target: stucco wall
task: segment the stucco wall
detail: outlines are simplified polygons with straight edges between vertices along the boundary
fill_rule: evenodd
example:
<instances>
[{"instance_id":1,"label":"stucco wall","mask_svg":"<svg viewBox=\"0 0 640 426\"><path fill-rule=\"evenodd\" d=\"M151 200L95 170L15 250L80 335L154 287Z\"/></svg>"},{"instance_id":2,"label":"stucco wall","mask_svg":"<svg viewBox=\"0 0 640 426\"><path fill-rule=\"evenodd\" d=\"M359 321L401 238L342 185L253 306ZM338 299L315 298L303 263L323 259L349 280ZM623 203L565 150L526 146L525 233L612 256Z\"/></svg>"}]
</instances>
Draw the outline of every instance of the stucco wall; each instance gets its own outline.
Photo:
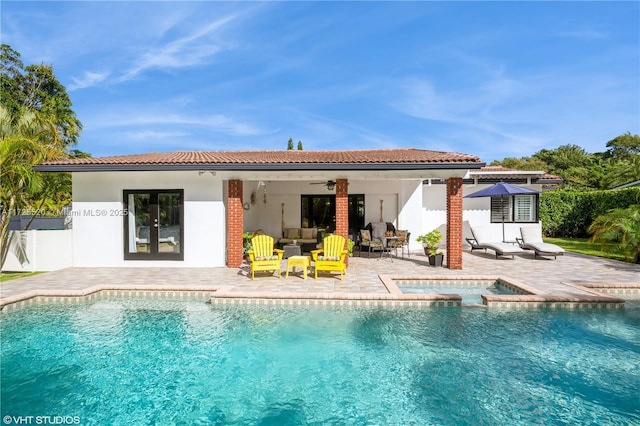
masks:
<instances>
[{"instance_id":1,"label":"stucco wall","mask_svg":"<svg viewBox=\"0 0 640 426\"><path fill-rule=\"evenodd\" d=\"M221 178L208 173L200 174L196 171L162 172L73 173L73 264L78 267L91 266L165 266L169 267L214 266L225 266L225 210L223 198L223 182ZM122 214L123 200L123 191L133 189L184 189L184 261L124 261L123 256L123 241L124 227Z\"/></svg>"}]
</instances>

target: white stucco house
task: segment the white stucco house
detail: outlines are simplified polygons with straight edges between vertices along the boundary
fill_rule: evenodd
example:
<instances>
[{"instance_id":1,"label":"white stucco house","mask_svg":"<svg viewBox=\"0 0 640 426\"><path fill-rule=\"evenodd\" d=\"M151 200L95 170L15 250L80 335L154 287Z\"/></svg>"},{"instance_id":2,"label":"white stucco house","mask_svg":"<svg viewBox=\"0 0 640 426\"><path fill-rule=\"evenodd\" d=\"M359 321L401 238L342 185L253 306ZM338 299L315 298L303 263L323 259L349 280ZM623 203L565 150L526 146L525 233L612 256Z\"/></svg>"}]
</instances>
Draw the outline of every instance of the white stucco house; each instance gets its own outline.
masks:
<instances>
[{"instance_id":1,"label":"white stucco house","mask_svg":"<svg viewBox=\"0 0 640 426\"><path fill-rule=\"evenodd\" d=\"M278 239L285 228L314 226L349 237L354 235L369 222L391 222L398 229L411 231L411 250L421 249L414 237L436 228L443 230L448 267L462 269L462 253L469 224L495 226L496 238L502 239L502 225L496 222L490 199L464 199L465 195L502 180L540 190L555 179L542 172L526 172L488 167L474 155L415 149L389 149L385 150L318 151L191 151L63 160L41 164L35 169L45 172L71 172L73 185L70 265L78 267L110 266L239 267L242 262L242 232L260 230ZM515 237L521 223L538 223L537 196L525 202L530 210L517 210L518 201L512 200L509 208L512 212L506 225L506 238Z\"/></svg>"}]
</instances>

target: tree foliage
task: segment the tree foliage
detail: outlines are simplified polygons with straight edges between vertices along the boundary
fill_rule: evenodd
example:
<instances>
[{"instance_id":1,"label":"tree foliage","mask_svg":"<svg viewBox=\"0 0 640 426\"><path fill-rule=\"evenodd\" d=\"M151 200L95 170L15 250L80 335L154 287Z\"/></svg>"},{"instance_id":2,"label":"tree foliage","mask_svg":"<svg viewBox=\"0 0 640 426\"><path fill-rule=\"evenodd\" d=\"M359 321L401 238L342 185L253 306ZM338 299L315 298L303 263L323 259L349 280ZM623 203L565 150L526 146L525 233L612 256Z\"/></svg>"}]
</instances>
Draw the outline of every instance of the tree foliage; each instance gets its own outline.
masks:
<instances>
[{"instance_id":1,"label":"tree foliage","mask_svg":"<svg viewBox=\"0 0 640 426\"><path fill-rule=\"evenodd\" d=\"M640 204L635 204L625 209L619 208L613 209L606 213L597 217L589 227L589 232L592 233L591 241L596 242L610 242L617 243L619 248L622 249L629 247L633 248L635 263L640 263Z\"/></svg>"},{"instance_id":2,"label":"tree foliage","mask_svg":"<svg viewBox=\"0 0 640 426\"><path fill-rule=\"evenodd\" d=\"M58 210L70 201L71 181L69 173L42 174L33 170L33 166L42 162L78 155L87 155L78 150L68 151L77 142L82 126L72 108L72 104L64 86L55 78L52 65L29 65L25 67L20 58L20 54L7 45L3 43L0 47L0 204L1 215L0 226L0 266L4 263L11 242L8 228L11 217L22 210L40 211L44 208Z\"/></svg>"},{"instance_id":3,"label":"tree foliage","mask_svg":"<svg viewBox=\"0 0 640 426\"><path fill-rule=\"evenodd\" d=\"M640 155L640 135L632 135L629 131L627 133L619 136L607 142L606 146L608 149L605 153L605 157L622 160L629 160Z\"/></svg>"},{"instance_id":4,"label":"tree foliage","mask_svg":"<svg viewBox=\"0 0 640 426\"><path fill-rule=\"evenodd\" d=\"M579 146L571 144L563 145L555 149L543 149L528 157L516 158L506 158L500 161L494 161L490 165L500 165L504 167L525 170L540 170L562 177L564 181L563 186L567 188L582 189L609 189L640 179L640 136L627 133L610 140L606 145L608 149L604 152L594 153L589 153Z\"/></svg>"},{"instance_id":5,"label":"tree foliage","mask_svg":"<svg viewBox=\"0 0 640 426\"><path fill-rule=\"evenodd\" d=\"M12 49L9 45L4 44L0 45L0 102L8 111L14 123L21 115L21 111L31 111L38 112L53 122L59 137L66 148L76 144L82 128L81 123L72 109L72 103L64 87L54 75L52 66L42 64L25 66L20 59L20 54Z\"/></svg>"},{"instance_id":6,"label":"tree foliage","mask_svg":"<svg viewBox=\"0 0 640 426\"><path fill-rule=\"evenodd\" d=\"M46 176L33 170L33 166L43 161L60 158L65 152L61 142L58 137L55 123L41 114L36 112L25 110L17 117L13 117L4 106L0 105L0 204L2 208L0 223L0 241L2 245L0 252L0 265L3 264L11 244L9 238L9 223L13 215L17 212L33 206L38 197L48 193L51 189L45 184L47 179L55 181L54 176ZM42 207L42 202L38 208Z\"/></svg>"},{"instance_id":7,"label":"tree foliage","mask_svg":"<svg viewBox=\"0 0 640 426\"><path fill-rule=\"evenodd\" d=\"M287 145L287 150L293 150L294 148L294 143L293 138L289 138ZM303 148L302 141L298 141L297 146L297 150L303 150Z\"/></svg>"}]
</instances>

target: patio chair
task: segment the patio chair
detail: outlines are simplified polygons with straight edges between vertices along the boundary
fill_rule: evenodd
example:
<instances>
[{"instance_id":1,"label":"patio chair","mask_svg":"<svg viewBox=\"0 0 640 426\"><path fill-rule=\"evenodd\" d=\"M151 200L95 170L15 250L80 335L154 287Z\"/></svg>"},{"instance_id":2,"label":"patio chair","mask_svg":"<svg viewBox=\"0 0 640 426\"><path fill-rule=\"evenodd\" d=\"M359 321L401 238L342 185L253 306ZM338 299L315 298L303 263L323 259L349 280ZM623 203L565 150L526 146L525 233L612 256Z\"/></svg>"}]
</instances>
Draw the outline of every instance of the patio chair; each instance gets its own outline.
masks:
<instances>
[{"instance_id":1,"label":"patio chair","mask_svg":"<svg viewBox=\"0 0 640 426\"><path fill-rule=\"evenodd\" d=\"M516 238L521 248L534 251L534 258L545 256L553 256L556 260L558 255L564 255L565 250L558 245L543 242L542 235L542 231L540 227L520 227L521 238Z\"/></svg>"},{"instance_id":2,"label":"patio chair","mask_svg":"<svg viewBox=\"0 0 640 426\"><path fill-rule=\"evenodd\" d=\"M402 258L404 258L404 251L406 246L407 253L410 258L409 246L410 236L410 232L406 230L397 230L395 235L398 239L390 241L389 248L394 248L397 258L397 250L400 249L401 251Z\"/></svg>"},{"instance_id":3,"label":"patio chair","mask_svg":"<svg viewBox=\"0 0 640 426\"><path fill-rule=\"evenodd\" d=\"M380 256L382 256L383 248L383 244L381 239L372 239L371 235L371 231L365 229L360 231L360 236L359 253L361 256L362 249L366 247L368 254L369 258L372 251L380 251Z\"/></svg>"},{"instance_id":4,"label":"patio chair","mask_svg":"<svg viewBox=\"0 0 640 426\"><path fill-rule=\"evenodd\" d=\"M315 263L314 271L316 280L318 277L318 271L336 271L340 272L340 279L342 280L347 268L346 261L346 257L348 252L345 248L345 237L338 235L331 235L324 238L323 243L323 248L319 250L312 250L311 252L312 258Z\"/></svg>"},{"instance_id":5,"label":"patio chair","mask_svg":"<svg viewBox=\"0 0 640 426\"><path fill-rule=\"evenodd\" d=\"M251 278L253 281L255 271L276 271L279 279L281 275L281 261L285 251L274 248L274 239L268 235L260 234L262 235L257 235L252 238L252 249L247 251L251 264Z\"/></svg>"},{"instance_id":6,"label":"patio chair","mask_svg":"<svg viewBox=\"0 0 640 426\"><path fill-rule=\"evenodd\" d=\"M471 227L472 239L466 239L471 244L472 250L477 249L482 249L486 250L489 249L494 251L497 259L500 256L511 256L513 260L515 254L523 253L523 249L516 245L508 243L493 241L493 235L490 229L486 227Z\"/></svg>"}]
</instances>

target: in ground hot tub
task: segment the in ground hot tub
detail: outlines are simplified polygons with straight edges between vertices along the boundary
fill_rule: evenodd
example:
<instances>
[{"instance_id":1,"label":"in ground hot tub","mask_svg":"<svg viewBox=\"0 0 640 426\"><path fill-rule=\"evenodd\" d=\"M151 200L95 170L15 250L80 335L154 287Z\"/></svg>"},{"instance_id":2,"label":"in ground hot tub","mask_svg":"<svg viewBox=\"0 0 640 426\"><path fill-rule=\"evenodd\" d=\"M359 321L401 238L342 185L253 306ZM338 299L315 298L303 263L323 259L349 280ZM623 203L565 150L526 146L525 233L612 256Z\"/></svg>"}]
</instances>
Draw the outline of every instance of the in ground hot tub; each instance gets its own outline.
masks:
<instances>
[{"instance_id":1,"label":"in ground hot tub","mask_svg":"<svg viewBox=\"0 0 640 426\"><path fill-rule=\"evenodd\" d=\"M462 304L483 304L482 294L518 295L529 294L530 293L518 287L499 279L441 279L421 278L419 279L394 279L393 281L402 294L423 294L446 295L459 295L462 299Z\"/></svg>"}]
</instances>

